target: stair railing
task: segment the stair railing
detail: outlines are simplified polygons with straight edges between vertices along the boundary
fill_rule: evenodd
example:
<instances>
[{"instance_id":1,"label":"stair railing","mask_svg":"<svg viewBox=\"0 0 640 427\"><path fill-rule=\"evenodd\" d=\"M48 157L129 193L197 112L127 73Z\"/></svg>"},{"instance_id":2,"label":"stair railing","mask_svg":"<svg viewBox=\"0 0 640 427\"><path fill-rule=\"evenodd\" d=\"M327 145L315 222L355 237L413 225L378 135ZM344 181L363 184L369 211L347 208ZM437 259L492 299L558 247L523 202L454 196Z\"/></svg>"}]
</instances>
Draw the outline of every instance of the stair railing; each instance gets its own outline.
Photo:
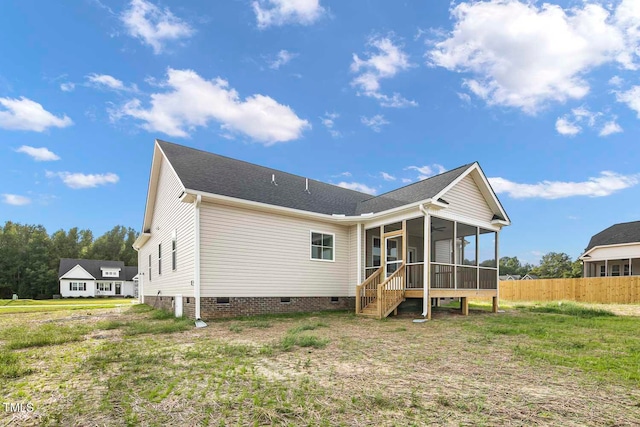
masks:
<instances>
[{"instance_id":1,"label":"stair railing","mask_svg":"<svg viewBox=\"0 0 640 427\"><path fill-rule=\"evenodd\" d=\"M359 285L356 286L356 313L361 313L364 308L369 304L375 301L377 296L377 290L382 278L382 274L383 268L381 267L374 272L363 282Z\"/></svg>"}]
</instances>

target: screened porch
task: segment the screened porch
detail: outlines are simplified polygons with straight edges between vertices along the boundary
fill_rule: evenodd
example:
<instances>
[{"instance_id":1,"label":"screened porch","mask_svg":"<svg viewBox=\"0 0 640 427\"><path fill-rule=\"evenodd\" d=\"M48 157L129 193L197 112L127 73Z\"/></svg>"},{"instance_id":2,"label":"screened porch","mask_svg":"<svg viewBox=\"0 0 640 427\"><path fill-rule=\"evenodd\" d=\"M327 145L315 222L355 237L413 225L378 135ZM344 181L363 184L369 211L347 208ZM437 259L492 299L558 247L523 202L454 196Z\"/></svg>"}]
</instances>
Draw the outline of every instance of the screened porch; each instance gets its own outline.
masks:
<instances>
[{"instance_id":1,"label":"screened porch","mask_svg":"<svg viewBox=\"0 0 640 427\"><path fill-rule=\"evenodd\" d=\"M474 290L496 290L498 282L497 254L498 238L495 231L463 223L431 216L428 218L420 217L365 230L365 280L382 268L382 279L387 278L404 265L404 283L405 297L423 298L424 294L425 277L425 257L429 260L427 267L429 271L428 280L429 294L438 294L430 290L450 291L445 293L455 297L455 291ZM425 246L425 222L430 228Z\"/></svg>"}]
</instances>

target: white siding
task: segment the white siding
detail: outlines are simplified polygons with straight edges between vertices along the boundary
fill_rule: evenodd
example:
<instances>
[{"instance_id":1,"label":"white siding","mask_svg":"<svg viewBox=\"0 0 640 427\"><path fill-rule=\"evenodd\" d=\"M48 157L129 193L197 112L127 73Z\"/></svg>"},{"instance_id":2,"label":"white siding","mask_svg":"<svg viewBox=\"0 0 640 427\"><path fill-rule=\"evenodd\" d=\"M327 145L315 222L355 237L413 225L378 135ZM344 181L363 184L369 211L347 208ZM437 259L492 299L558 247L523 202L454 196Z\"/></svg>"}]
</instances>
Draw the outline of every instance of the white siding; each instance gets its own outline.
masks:
<instances>
[{"instance_id":1,"label":"white siding","mask_svg":"<svg viewBox=\"0 0 640 427\"><path fill-rule=\"evenodd\" d=\"M85 279L94 280L94 277L90 274L83 268L79 265L77 265L74 267L62 276L62 278L79 279Z\"/></svg>"},{"instance_id":2,"label":"white siding","mask_svg":"<svg viewBox=\"0 0 640 427\"><path fill-rule=\"evenodd\" d=\"M140 250L138 258L139 271L144 273L144 294L148 296L156 296L159 290L162 296L172 296L179 294L186 296L193 296L194 288L191 283L194 278L194 227L195 209L193 204L184 203L179 200L183 187L163 157L160 168L156 199L150 227L151 237ZM172 235L177 229L177 269L173 272L171 253ZM162 243L162 275L158 274L158 243ZM152 276L148 276L148 262L150 253L152 264Z\"/></svg>"},{"instance_id":3,"label":"white siding","mask_svg":"<svg viewBox=\"0 0 640 427\"><path fill-rule=\"evenodd\" d=\"M459 217L464 217L472 219L476 221L489 222L492 220L494 214L485 199L471 175L468 175L456 185L444 194L442 198L450 204L444 209L447 213L455 215Z\"/></svg>"},{"instance_id":4,"label":"white siding","mask_svg":"<svg viewBox=\"0 0 640 427\"><path fill-rule=\"evenodd\" d=\"M588 254L592 257L587 261L601 260L610 259L608 260L617 259L640 258L640 242L639 244L619 246L614 246L598 248L595 249Z\"/></svg>"},{"instance_id":5,"label":"white siding","mask_svg":"<svg viewBox=\"0 0 640 427\"><path fill-rule=\"evenodd\" d=\"M350 283L350 247L350 236L349 227L345 226L216 204L203 203L201 209L201 284L203 297L252 297L341 296L354 295L353 283ZM310 260L310 234L312 230L318 232L335 233L335 262Z\"/></svg>"},{"instance_id":6,"label":"white siding","mask_svg":"<svg viewBox=\"0 0 640 427\"><path fill-rule=\"evenodd\" d=\"M95 296L95 282L91 279L60 279L60 291L61 297L65 298L70 297L86 297ZM86 291L70 291L70 282L86 282Z\"/></svg>"}]
</instances>

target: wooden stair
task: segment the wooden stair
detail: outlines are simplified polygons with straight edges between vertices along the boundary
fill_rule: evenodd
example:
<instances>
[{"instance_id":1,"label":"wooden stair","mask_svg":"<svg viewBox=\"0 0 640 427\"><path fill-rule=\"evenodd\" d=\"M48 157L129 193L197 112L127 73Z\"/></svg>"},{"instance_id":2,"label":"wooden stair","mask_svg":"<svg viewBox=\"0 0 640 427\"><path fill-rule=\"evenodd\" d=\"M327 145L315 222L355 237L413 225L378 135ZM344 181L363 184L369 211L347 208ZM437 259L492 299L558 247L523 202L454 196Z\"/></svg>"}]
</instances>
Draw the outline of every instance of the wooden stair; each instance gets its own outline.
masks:
<instances>
[{"instance_id":1,"label":"wooden stair","mask_svg":"<svg viewBox=\"0 0 640 427\"><path fill-rule=\"evenodd\" d=\"M398 306L405 300L405 288L404 284L405 276L405 267L403 263L400 268L390 276L382 281L382 268L379 269L364 282L356 287L356 314L381 319L396 311Z\"/></svg>"},{"instance_id":2,"label":"wooden stair","mask_svg":"<svg viewBox=\"0 0 640 427\"><path fill-rule=\"evenodd\" d=\"M363 316L370 317L378 317L378 306L377 301L373 301L364 308L359 314Z\"/></svg>"}]
</instances>

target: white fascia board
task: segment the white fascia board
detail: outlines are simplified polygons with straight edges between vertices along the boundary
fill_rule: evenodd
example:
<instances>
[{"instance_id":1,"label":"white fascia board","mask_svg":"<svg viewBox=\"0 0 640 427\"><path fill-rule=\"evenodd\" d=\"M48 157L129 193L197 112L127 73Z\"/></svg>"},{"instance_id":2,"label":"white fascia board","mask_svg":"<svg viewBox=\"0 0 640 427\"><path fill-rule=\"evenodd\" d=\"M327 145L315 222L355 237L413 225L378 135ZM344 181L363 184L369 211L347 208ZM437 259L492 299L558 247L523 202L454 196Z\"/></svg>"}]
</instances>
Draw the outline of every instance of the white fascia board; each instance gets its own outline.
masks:
<instances>
[{"instance_id":1,"label":"white fascia board","mask_svg":"<svg viewBox=\"0 0 640 427\"><path fill-rule=\"evenodd\" d=\"M165 162L167 164L184 191L184 185L183 183L160 146L156 138L154 146L154 152L153 156L148 188L147 197L143 222L143 231L149 228L155 206L156 195L158 190L158 183L159 179L161 162Z\"/></svg>"},{"instance_id":2,"label":"white fascia board","mask_svg":"<svg viewBox=\"0 0 640 427\"><path fill-rule=\"evenodd\" d=\"M586 257L588 254L597 249L604 248L611 248L631 246L640 244L640 242L632 242L628 243L616 244L605 245L601 245L595 246L591 248L582 255L578 259L589 261L598 261L607 259L611 259L609 258L604 257L602 258L594 259L590 257Z\"/></svg>"},{"instance_id":3,"label":"white fascia board","mask_svg":"<svg viewBox=\"0 0 640 427\"><path fill-rule=\"evenodd\" d=\"M481 193L486 197L487 193L489 195L494 206L505 219L504 224L501 224L507 226L512 224L506 212L503 208L491 186L477 162L474 162L470 167L451 183L432 198L437 201L439 199L443 197L445 193L455 186L467 176L475 171L481 179L484 185L484 190L480 188Z\"/></svg>"},{"instance_id":4,"label":"white fascia board","mask_svg":"<svg viewBox=\"0 0 640 427\"><path fill-rule=\"evenodd\" d=\"M285 207L278 206L265 203L252 201L189 189L185 189L185 194L182 195L180 200L186 203L191 203L194 196L200 195L205 202L210 201L219 201L233 205L237 205L254 208L259 210L275 212L288 215L308 218L347 225L354 225L359 222L363 223L384 217L393 215L405 211L412 211L418 208L420 204L432 202L430 199L405 205L399 207L375 213L351 216L338 216L331 214L324 214Z\"/></svg>"},{"instance_id":5,"label":"white fascia board","mask_svg":"<svg viewBox=\"0 0 640 427\"><path fill-rule=\"evenodd\" d=\"M85 280L89 280L87 279L79 279L76 277L67 277L67 275L77 267L81 269L90 277L94 280L96 280L97 279L93 276L83 268L80 264L76 264L76 266L75 266L68 271L63 275L58 278L58 280L65 279L72 279Z\"/></svg>"}]
</instances>

